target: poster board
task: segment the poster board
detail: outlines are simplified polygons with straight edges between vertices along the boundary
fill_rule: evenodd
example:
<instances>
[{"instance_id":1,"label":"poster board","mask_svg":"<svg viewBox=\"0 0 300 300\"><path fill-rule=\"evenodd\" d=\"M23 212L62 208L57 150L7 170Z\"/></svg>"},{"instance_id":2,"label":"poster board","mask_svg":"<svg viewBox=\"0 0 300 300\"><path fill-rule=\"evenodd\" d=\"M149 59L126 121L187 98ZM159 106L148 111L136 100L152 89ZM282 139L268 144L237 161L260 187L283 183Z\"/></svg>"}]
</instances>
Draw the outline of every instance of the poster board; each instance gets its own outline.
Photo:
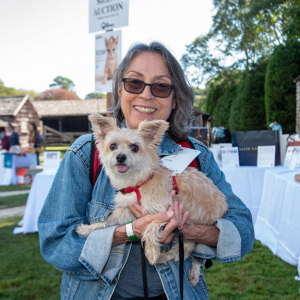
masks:
<instances>
[{"instance_id":1,"label":"poster board","mask_svg":"<svg viewBox=\"0 0 300 300\"><path fill-rule=\"evenodd\" d=\"M108 93L112 92L112 79L122 58L121 53L121 45L122 31L112 31L101 34L95 35L95 92L98 93L106 92Z\"/></svg>"}]
</instances>

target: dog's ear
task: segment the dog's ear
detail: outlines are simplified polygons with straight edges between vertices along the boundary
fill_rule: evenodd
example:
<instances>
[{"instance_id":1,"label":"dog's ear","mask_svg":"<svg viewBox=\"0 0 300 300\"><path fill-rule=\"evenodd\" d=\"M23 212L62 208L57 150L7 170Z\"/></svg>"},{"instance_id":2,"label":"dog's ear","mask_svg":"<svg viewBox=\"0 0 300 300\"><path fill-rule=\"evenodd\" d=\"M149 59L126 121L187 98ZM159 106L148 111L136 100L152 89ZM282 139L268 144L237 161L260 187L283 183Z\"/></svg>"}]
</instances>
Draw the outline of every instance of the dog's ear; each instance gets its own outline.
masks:
<instances>
[{"instance_id":1,"label":"dog's ear","mask_svg":"<svg viewBox=\"0 0 300 300\"><path fill-rule=\"evenodd\" d=\"M101 114L94 113L88 116L91 123L95 138L98 139L103 140L107 134L109 132L116 129L117 127L117 125L115 119L107 117L102 116Z\"/></svg>"},{"instance_id":2,"label":"dog's ear","mask_svg":"<svg viewBox=\"0 0 300 300\"><path fill-rule=\"evenodd\" d=\"M145 140L154 144L158 145L161 141L165 132L168 128L169 127L169 123L163 120L157 120L153 121L144 121L139 124L138 130L142 135Z\"/></svg>"}]
</instances>

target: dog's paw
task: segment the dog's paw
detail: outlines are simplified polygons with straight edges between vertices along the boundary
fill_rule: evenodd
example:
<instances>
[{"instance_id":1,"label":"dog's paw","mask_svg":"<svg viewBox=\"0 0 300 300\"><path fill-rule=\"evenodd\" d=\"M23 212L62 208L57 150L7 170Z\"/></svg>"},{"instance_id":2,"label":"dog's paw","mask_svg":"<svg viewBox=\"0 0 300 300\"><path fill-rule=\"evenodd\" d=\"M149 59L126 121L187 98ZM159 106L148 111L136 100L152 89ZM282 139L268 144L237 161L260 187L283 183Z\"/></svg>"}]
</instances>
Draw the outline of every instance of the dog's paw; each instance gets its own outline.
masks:
<instances>
[{"instance_id":1,"label":"dog's paw","mask_svg":"<svg viewBox=\"0 0 300 300\"><path fill-rule=\"evenodd\" d=\"M197 285L199 281L199 277L201 276L201 264L195 260L193 259L191 268L189 272L189 281L191 285L193 287Z\"/></svg>"},{"instance_id":2,"label":"dog's paw","mask_svg":"<svg viewBox=\"0 0 300 300\"><path fill-rule=\"evenodd\" d=\"M82 236L87 236L94 230L89 226L91 225L81 224L76 230L77 233Z\"/></svg>"}]
</instances>

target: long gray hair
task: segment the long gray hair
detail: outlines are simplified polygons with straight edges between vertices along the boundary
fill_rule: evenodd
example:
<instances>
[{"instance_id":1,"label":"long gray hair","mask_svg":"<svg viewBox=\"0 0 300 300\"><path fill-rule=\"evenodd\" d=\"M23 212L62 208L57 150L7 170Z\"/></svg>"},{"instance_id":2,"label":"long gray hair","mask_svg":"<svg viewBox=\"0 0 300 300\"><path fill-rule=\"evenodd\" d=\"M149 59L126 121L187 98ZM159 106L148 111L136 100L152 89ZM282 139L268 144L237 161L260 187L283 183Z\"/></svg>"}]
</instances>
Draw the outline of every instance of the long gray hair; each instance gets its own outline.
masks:
<instances>
[{"instance_id":1,"label":"long gray hair","mask_svg":"<svg viewBox=\"0 0 300 300\"><path fill-rule=\"evenodd\" d=\"M112 102L112 108L114 117L117 119L119 126L124 119L124 115L121 109L121 104L119 98L119 91L122 84L122 80L132 60L139 54L143 52L150 52L160 54L164 60L172 79L172 83L175 87L174 92L174 96L176 100L176 105L167 121L170 123L170 127L168 131L169 136L176 141L183 141L188 137L190 130L189 129L192 117L192 113L194 98L194 94L185 77L182 69L179 63L166 47L157 42L153 42L149 45L141 43L135 44L129 49L118 68L113 81Z\"/></svg>"}]
</instances>

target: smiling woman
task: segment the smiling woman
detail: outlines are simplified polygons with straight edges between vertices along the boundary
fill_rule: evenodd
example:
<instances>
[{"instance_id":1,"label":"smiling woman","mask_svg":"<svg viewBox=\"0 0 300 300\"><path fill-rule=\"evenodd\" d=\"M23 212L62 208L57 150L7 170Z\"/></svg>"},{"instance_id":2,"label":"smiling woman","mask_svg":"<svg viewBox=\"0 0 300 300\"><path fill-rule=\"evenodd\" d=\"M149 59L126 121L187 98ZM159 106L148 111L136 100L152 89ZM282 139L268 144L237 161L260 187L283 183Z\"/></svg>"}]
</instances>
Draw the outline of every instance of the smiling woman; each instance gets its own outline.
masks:
<instances>
[{"instance_id":1,"label":"smiling woman","mask_svg":"<svg viewBox=\"0 0 300 300\"><path fill-rule=\"evenodd\" d=\"M155 152L158 156L177 155L182 146L187 144L199 151L196 167L212 180L217 187L226 197L228 212L213 224L207 225L201 224L198 218L194 225L188 221L189 207L185 208L173 191L165 190L169 201L173 200L173 206L164 211L153 214L144 212L137 200L130 208L130 212L136 217L130 224L109 227L96 230L86 237L77 235L76 230L81 223L93 224L107 220L108 216L116 209L114 200L116 193L113 180L108 178L108 171L104 166L101 170L93 187L90 174L95 162L91 150L93 141L90 134L83 136L76 140L64 156L39 218L39 234L42 254L46 260L64 272L61 288L62 299L131 299L145 299L147 292L150 299L180 299L183 284L184 299L207 299L208 295L202 267L198 285L192 286L188 278L193 258L187 255L184 264L183 281L178 279L179 262L171 258L165 263L152 265L145 259L145 273L150 280L141 281L142 267L141 243L136 241L143 237L149 224L156 223L167 223L161 231L158 240L167 249L173 245L174 229L180 228L185 240L197 243L193 255L203 265L208 257L223 262L232 262L240 259L252 249L254 236L251 213L239 198L235 196L206 145L188 136L191 121L194 95L178 62L166 47L156 42L149 45L137 44L130 48L117 70L113 84L112 109L119 127L127 127L125 137L144 120L165 120L169 122L169 128L155 144L157 148ZM126 174L127 168L124 162L124 152L121 148L116 158L118 162L118 173ZM139 144L133 138L128 145L131 152L138 151ZM145 134L144 143L149 148L149 135L156 130L152 128ZM120 145L113 141L109 146L114 150ZM141 164L134 160L135 167L143 170ZM154 196L149 192L152 201ZM106 152L101 150L100 156Z\"/></svg>"}]
</instances>

